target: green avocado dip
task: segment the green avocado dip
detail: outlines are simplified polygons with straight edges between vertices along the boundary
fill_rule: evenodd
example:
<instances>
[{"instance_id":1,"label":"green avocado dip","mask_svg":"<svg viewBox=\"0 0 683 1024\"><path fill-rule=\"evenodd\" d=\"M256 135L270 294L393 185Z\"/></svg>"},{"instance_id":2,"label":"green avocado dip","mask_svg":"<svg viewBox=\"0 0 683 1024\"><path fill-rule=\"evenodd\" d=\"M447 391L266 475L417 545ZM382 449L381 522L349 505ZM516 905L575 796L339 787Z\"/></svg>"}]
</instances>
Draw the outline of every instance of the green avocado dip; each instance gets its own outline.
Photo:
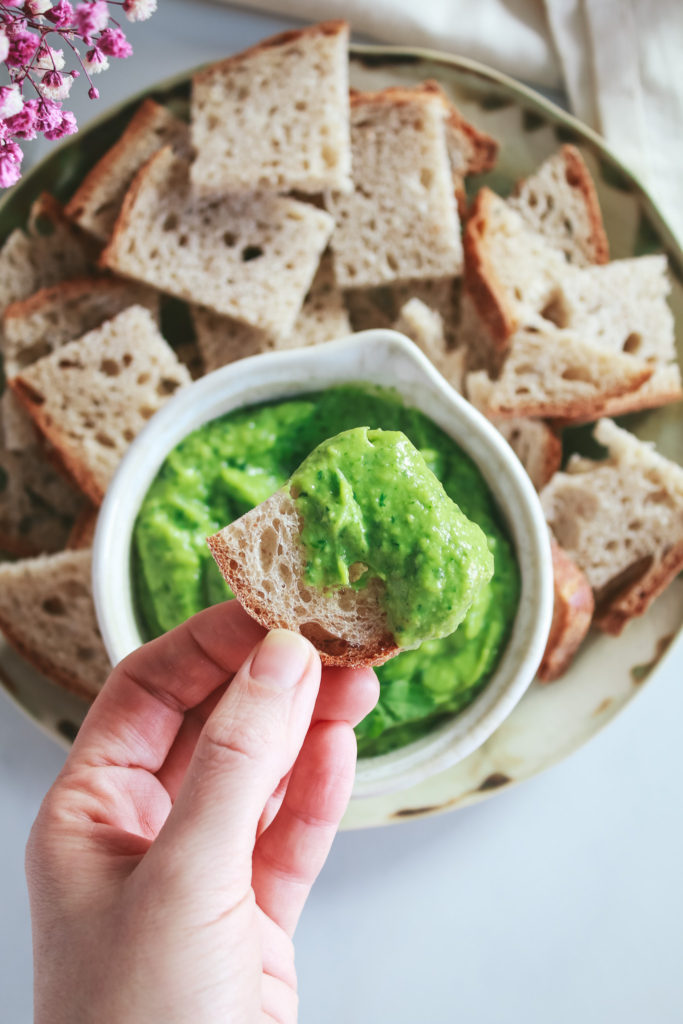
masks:
<instances>
[{"instance_id":1,"label":"green avocado dip","mask_svg":"<svg viewBox=\"0 0 683 1024\"><path fill-rule=\"evenodd\" d=\"M388 628L401 648L415 648L423 641L450 635L457 628L481 588L493 575L493 561L484 532L467 518L448 495L419 452L402 432L358 427L343 432L317 446L290 478L290 490L303 521L301 540L307 555L306 581L319 589L342 586L365 587L371 578L379 578L384 584L382 597Z\"/></svg>"},{"instance_id":2,"label":"green avocado dip","mask_svg":"<svg viewBox=\"0 0 683 1024\"><path fill-rule=\"evenodd\" d=\"M442 639L427 640L418 649L403 652L377 670L381 691L378 705L356 729L360 756L373 756L393 750L422 736L441 720L462 710L475 698L492 674L509 635L518 604L521 581L515 555L490 492L476 466L440 428L419 411L408 407L389 389L344 386L238 410L210 422L185 438L166 458L140 509L134 533L133 565L137 610L142 633L146 640L172 628L203 608L232 596L206 546L206 538L269 497L282 486L318 445L342 432L359 427L403 432L461 512L483 530L495 566L492 578L482 586L457 631Z\"/></svg>"}]
</instances>

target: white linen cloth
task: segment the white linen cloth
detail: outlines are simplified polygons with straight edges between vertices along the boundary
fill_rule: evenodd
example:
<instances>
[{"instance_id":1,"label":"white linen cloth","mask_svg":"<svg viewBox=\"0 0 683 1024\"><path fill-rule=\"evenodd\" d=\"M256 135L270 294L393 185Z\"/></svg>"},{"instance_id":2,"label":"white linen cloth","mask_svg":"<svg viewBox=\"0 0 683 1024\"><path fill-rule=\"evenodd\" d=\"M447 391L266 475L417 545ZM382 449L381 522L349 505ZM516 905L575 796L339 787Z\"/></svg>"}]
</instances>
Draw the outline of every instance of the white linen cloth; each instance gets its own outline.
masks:
<instances>
[{"instance_id":1,"label":"white linen cloth","mask_svg":"<svg viewBox=\"0 0 683 1024\"><path fill-rule=\"evenodd\" d=\"M350 21L353 30L381 42L429 47L476 59L525 82L547 88L564 86L572 113L602 134L611 148L642 181L683 246L683 0L345 0L337 3L321 0L242 0L242 5L313 21L343 17Z\"/></svg>"}]
</instances>

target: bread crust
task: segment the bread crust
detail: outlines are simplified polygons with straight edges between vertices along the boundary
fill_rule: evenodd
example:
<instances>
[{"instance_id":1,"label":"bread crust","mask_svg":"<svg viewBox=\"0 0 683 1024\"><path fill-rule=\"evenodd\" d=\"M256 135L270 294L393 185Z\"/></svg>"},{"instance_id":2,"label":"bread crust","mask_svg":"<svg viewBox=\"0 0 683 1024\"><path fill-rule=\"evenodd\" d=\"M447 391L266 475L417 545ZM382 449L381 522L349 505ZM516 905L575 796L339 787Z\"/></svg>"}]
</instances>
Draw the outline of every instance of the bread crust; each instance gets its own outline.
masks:
<instances>
[{"instance_id":1,"label":"bread crust","mask_svg":"<svg viewBox=\"0 0 683 1024\"><path fill-rule=\"evenodd\" d=\"M267 630L279 628L298 631L296 626L273 613L272 608L255 599L249 580L245 578L238 563L228 554L220 533L207 538L208 545L221 573L246 612ZM332 638L328 641L317 635L307 636L318 650L322 664L326 666L355 667L367 667L380 665L400 652L392 635L388 631L371 645L357 646L344 642L339 638Z\"/></svg>"},{"instance_id":2,"label":"bread crust","mask_svg":"<svg viewBox=\"0 0 683 1024\"><path fill-rule=\"evenodd\" d=\"M660 561L642 575L611 594L607 600L601 600L599 594L596 602L597 608L594 620L596 626L602 631L617 637L632 617L643 615L650 605L669 585L683 569L683 541L677 541Z\"/></svg>"},{"instance_id":3,"label":"bread crust","mask_svg":"<svg viewBox=\"0 0 683 1024\"><path fill-rule=\"evenodd\" d=\"M86 176L68 203L64 212L67 218L77 223L117 166L119 162L127 157L129 151L135 149L139 142L147 137L161 113L170 113L154 100L147 98L142 103L118 140L95 165Z\"/></svg>"},{"instance_id":4,"label":"bread crust","mask_svg":"<svg viewBox=\"0 0 683 1024\"><path fill-rule=\"evenodd\" d=\"M565 175L568 184L581 192L590 224L590 240L592 248L592 258L594 264L606 264L609 260L609 243L605 232L603 220L594 183L589 171L578 149L570 144L566 144L561 147L561 151L565 164Z\"/></svg>"},{"instance_id":5,"label":"bread crust","mask_svg":"<svg viewBox=\"0 0 683 1024\"><path fill-rule=\"evenodd\" d=\"M592 590L584 573L552 536L551 548L554 584L554 600L552 622L545 651L537 673L540 681L546 683L557 679L567 670L591 625L595 604Z\"/></svg>"},{"instance_id":6,"label":"bread crust","mask_svg":"<svg viewBox=\"0 0 683 1024\"><path fill-rule=\"evenodd\" d=\"M229 70L251 59L260 53L301 40L309 40L321 36L335 36L345 34L348 38L350 31L349 23L342 19L333 19L298 29L287 30L262 40L250 48L228 57L221 61L212 63L209 67L197 73L192 80L192 85L201 84L215 77L217 73Z\"/></svg>"},{"instance_id":7,"label":"bread crust","mask_svg":"<svg viewBox=\"0 0 683 1024\"><path fill-rule=\"evenodd\" d=\"M117 264L118 250L122 237L128 230L131 224L131 212L139 193L145 182L148 173L152 173L156 163L160 161L165 162L172 151L172 147L168 144L152 155L139 169L135 175L126 193L109 240L100 254L98 265L103 269L111 269L122 276L127 277L124 271L118 269ZM132 281L137 278L127 278Z\"/></svg>"},{"instance_id":8,"label":"bread crust","mask_svg":"<svg viewBox=\"0 0 683 1024\"><path fill-rule=\"evenodd\" d=\"M464 257L464 287L490 336L492 346L496 352L501 353L507 351L509 339L518 326L518 320L506 299L505 293L489 256L485 242L490 220L490 205L495 196L491 190L485 187L480 189L471 208L464 230L463 239Z\"/></svg>"},{"instance_id":9,"label":"bread crust","mask_svg":"<svg viewBox=\"0 0 683 1024\"><path fill-rule=\"evenodd\" d=\"M11 624L0 614L0 629L8 642L16 652L52 682L60 685L72 693L92 703L98 691L97 687L88 688L79 676L60 667L50 660L42 656L41 652L24 643L14 630Z\"/></svg>"}]
</instances>

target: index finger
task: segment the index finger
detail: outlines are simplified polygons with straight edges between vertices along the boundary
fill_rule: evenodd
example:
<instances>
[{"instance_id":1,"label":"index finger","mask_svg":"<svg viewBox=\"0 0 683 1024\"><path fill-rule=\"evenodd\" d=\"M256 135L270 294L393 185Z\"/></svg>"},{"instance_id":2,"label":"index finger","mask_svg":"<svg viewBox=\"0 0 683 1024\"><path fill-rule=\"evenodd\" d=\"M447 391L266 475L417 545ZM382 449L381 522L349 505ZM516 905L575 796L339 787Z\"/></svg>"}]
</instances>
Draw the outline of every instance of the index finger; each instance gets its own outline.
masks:
<instances>
[{"instance_id":1,"label":"index finger","mask_svg":"<svg viewBox=\"0 0 683 1024\"><path fill-rule=\"evenodd\" d=\"M164 762L188 710L198 705L218 687L228 682L264 634L264 630L233 600L212 607L194 616L168 633L133 652L115 667L88 714L77 736L67 763L67 769L79 766L118 766L142 768L155 774Z\"/></svg>"}]
</instances>

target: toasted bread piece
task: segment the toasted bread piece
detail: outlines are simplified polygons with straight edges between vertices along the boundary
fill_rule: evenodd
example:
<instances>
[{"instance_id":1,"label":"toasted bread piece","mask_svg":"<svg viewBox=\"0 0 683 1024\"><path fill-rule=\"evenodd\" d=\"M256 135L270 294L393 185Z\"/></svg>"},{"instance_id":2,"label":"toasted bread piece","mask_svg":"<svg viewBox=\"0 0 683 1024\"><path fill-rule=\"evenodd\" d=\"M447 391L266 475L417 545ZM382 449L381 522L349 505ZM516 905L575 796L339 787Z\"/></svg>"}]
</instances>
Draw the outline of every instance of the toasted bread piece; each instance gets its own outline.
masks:
<instances>
[{"instance_id":1,"label":"toasted bread piece","mask_svg":"<svg viewBox=\"0 0 683 1024\"><path fill-rule=\"evenodd\" d=\"M16 228L9 236L0 250L0 316L10 303L26 298L40 289L74 276L85 274L92 265L94 254L78 231L65 218L60 204L52 197L45 193L33 204L26 232Z\"/></svg>"},{"instance_id":2,"label":"toasted bread piece","mask_svg":"<svg viewBox=\"0 0 683 1024\"><path fill-rule=\"evenodd\" d=\"M505 351L513 334L546 308L555 293L558 281L566 271L568 266L564 253L550 245L543 236L529 228L519 213L511 208L501 197L487 188L482 188L478 193L465 226L463 241L465 256L464 289L474 306L490 339L492 350Z\"/></svg>"},{"instance_id":3,"label":"toasted bread piece","mask_svg":"<svg viewBox=\"0 0 683 1024\"><path fill-rule=\"evenodd\" d=\"M398 319L394 325L394 329L404 334L417 345L455 390L462 392L465 368L465 348L452 348L447 342L444 323L441 315L417 298L412 298L401 308Z\"/></svg>"},{"instance_id":4,"label":"toasted bread piece","mask_svg":"<svg viewBox=\"0 0 683 1024\"><path fill-rule=\"evenodd\" d=\"M585 422L591 422L599 418L617 417L627 413L660 407L664 405L683 400L683 391L681 387L681 377L679 365L673 365L654 368L652 375L646 382L635 390L622 395L608 398L592 407L589 417L576 416L570 421L560 418L553 418L553 427L558 430L567 425Z\"/></svg>"},{"instance_id":5,"label":"toasted bread piece","mask_svg":"<svg viewBox=\"0 0 683 1024\"><path fill-rule=\"evenodd\" d=\"M267 629L284 628L299 632L315 645L324 665L380 665L399 651L387 626L385 613L379 602L381 586L375 579L359 591L347 586L323 593L305 585L306 554L299 538L303 524L294 501L286 490L280 490L265 502L207 540L220 571L247 612Z\"/></svg>"},{"instance_id":6,"label":"toasted bread piece","mask_svg":"<svg viewBox=\"0 0 683 1024\"><path fill-rule=\"evenodd\" d=\"M279 339L271 337L268 333L196 306L191 309L199 348L205 373L210 372L238 359L276 349L286 349L310 346L347 335L352 328L339 290L335 284L330 259L325 257L322 261L310 290L298 315L291 333L288 337Z\"/></svg>"},{"instance_id":7,"label":"toasted bread piece","mask_svg":"<svg viewBox=\"0 0 683 1024\"><path fill-rule=\"evenodd\" d=\"M492 420L519 417L557 418L568 422L591 420L594 411L608 398L632 392L650 378L653 368L643 361L625 354L607 352L603 348L583 342L573 332L526 327L520 330L510 339L509 349L498 377L494 380L483 370L469 372L465 379L465 392L470 401Z\"/></svg>"},{"instance_id":8,"label":"toasted bread piece","mask_svg":"<svg viewBox=\"0 0 683 1024\"><path fill-rule=\"evenodd\" d=\"M552 537L551 548L554 584L554 600L552 622L545 651L537 674L540 681L547 683L560 677L568 668L590 628L594 610L594 597L589 583L584 573Z\"/></svg>"},{"instance_id":9,"label":"toasted bread piece","mask_svg":"<svg viewBox=\"0 0 683 1024\"><path fill-rule=\"evenodd\" d=\"M350 195L337 191L326 192L326 205L336 220L332 243L336 279L341 288L370 287L400 281L458 275L462 269L462 245L448 153L442 97L427 91L394 88L375 93L351 93L351 138L354 190Z\"/></svg>"},{"instance_id":10,"label":"toasted bread piece","mask_svg":"<svg viewBox=\"0 0 683 1024\"><path fill-rule=\"evenodd\" d=\"M40 290L26 299L11 303L5 311L3 320L4 340L4 363L6 377L14 376L27 366L66 343L79 337L117 313L133 304L144 305L156 314L158 310L158 294L147 288L121 279L98 277L83 277L70 279ZM6 394L0 404L6 446L11 450L20 451L34 443L35 435L33 424L12 394Z\"/></svg>"},{"instance_id":11,"label":"toasted bread piece","mask_svg":"<svg viewBox=\"0 0 683 1024\"><path fill-rule=\"evenodd\" d=\"M553 428L542 419L516 418L494 422L500 432L513 449L527 472L536 490L540 491L560 468L562 459L562 440Z\"/></svg>"},{"instance_id":12,"label":"toasted bread piece","mask_svg":"<svg viewBox=\"0 0 683 1024\"><path fill-rule=\"evenodd\" d=\"M196 156L190 172L193 186L204 193L269 190L317 193L327 188L351 191L351 154L349 134L348 60L349 25L343 21L328 21L299 30L283 32L200 72L192 79L191 136Z\"/></svg>"},{"instance_id":13,"label":"toasted bread piece","mask_svg":"<svg viewBox=\"0 0 683 1024\"><path fill-rule=\"evenodd\" d=\"M454 179L461 182L467 175L487 172L495 166L499 147L496 140L467 121L439 84L433 80L428 80L414 87L413 91L433 94L440 97L445 115L447 147Z\"/></svg>"},{"instance_id":14,"label":"toasted bread piece","mask_svg":"<svg viewBox=\"0 0 683 1024\"><path fill-rule=\"evenodd\" d=\"M605 418L597 423L594 437L608 449L608 457L600 462L572 455L564 472L556 474L540 495L547 520L557 540L586 575L595 595L596 605L595 624L606 632L618 635L631 618L641 615L683 568L683 468L658 454L651 444L642 441Z\"/></svg>"},{"instance_id":15,"label":"toasted bread piece","mask_svg":"<svg viewBox=\"0 0 683 1024\"><path fill-rule=\"evenodd\" d=\"M147 421L176 390L190 381L189 373L163 339L149 310L134 305L86 335L38 361L10 380L10 386L47 440L53 446L64 468L95 505L100 504L112 475L127 447Z\"/></svg>"},{"instance_id":16,"label":"toasted bread piece","mask_svg":"<svg viewBox=\"0 0 683 1024\"><path fill-rule=\"evenodd\" d=\"M278 339L289 335L314 276L334 223L328 214L310 205L271 194L258 193L200 198L193 193L188 182L188 164L167 147L154 156L139 172L127 194L111 240L102 257L102 264L117 272L270 333Z\"/></svg>"},{"instance_id":17,"label":"toasted bread piece","mask_svg":"<svg viewBox=\"0 0 683 1024\"><path fill-rule=\"evenodd\" d=\"M77 550L88 549L92 547L98 518L98 509L90 504L86 504L83 508L73 525L70 531L66 545L66 549L71 550Z\"/></svg>"},{"instance_id":18,"label":"toasted bread piece","mask_svg":"<svg viewBox=\"0 0 683 1024\"><path fill-rule=\"evenodd\" d=\"M545 160L535 173L517 184L512 195L507 200L510 207L520 213L529 226L547 239L550 244L564 252L570 264L577 266L608 263L609 247L594 183L581 154L575 146L563 145L560 150Z\"/></svg>"},{"instance_id":19,"label":"toasted bread piece","mask_svg":"<svg viewBox=\"0 0 683 1024\"><path fill-rule=\"evenodd\" d=\"M92 556L89 550L62 552L13 563L0 563L0 628L12 646L50 680L87 699L95 698L112 669L98 630L91 588Z\"/></svg>"},{"instance_id":20,"label":"toasted bread piece","mask_svg":"<svg viewBox=\"0 0 683 1024\"><path fill-rule=\"evenodd\" d=\"M17 454L0 447L0 550L16 557L24 557L57 551L64 547L72 524L84 504L82 496L70 486L46 459L43 451L35 446Z\"/></svg>"},{"instance_id":21,"label":"toasted bread piece","mask_svg":"<svg viewBox=\"0 0 683 1024\"><path fill-rule=\"evenodd\" d=\"M152 155L167 144L182 149L188 145L188 126L176 117L167 108L147 98L142 103L119 139L92 168L83 180L65 209L66 215L101 242L106 243L111 235L125 195L136 173Z\"/></svg>"}]
</instances>

